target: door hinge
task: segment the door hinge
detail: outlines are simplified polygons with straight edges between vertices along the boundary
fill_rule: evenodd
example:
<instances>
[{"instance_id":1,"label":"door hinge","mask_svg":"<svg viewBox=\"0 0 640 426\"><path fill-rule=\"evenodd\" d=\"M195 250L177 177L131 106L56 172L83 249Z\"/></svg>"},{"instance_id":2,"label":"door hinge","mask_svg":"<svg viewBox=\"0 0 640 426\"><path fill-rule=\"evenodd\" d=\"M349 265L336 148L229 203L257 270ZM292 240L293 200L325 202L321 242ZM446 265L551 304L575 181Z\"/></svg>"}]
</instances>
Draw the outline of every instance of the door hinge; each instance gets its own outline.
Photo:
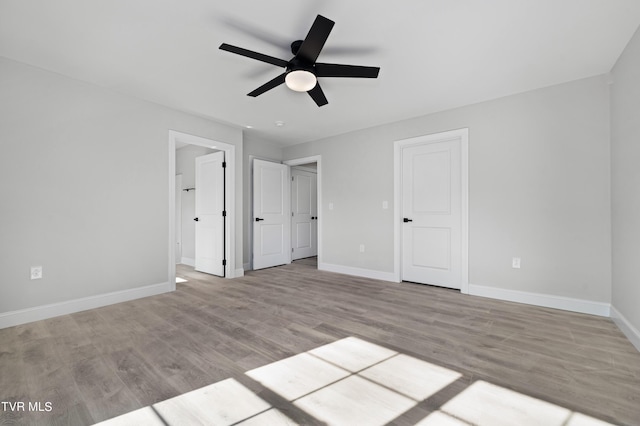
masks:
<instances>
[{"instance_id":1,"label":"door hinge","mask_svg":"<svg viewBox=\"0 0 640 426\"><path fill-rule=\"evenodd\" d=\"M225 168L226 168L226 161L223 161L222 163L222 167Z\"/></svg>"},{"instance_id":2,"label":"door hinge","mask_svg":"<svg viewBox=\"0 0 640 426\"><path fill-rule=\"evenodd\" d=\"M223 259L222 261L222 265L225 266L226 266L226 259Z\"/></svg>"},{"instance_id":3,"label":"door hinge","mask_svg":"<svg viewBox=\"0 0 640 426\"><path fill-rule=\"evenodd\" d=\"M294 212L291 212L291 216L293 217L294 216Z\"/></svg>"},{"instance_id":4,"label":"door hinge","mask_svg":"<svg viewBox=\"0 0 640 426\"><path fill-rule=\"evenodd\" d=\"M294 248L292 246L291 251L292 252L294 252Z\"/></svg>"},{"instance_id":5,"label":"door hinge","mask_svg":"<svg viewBox=\"0 0 640 426\"><path fill-rule=\"evenodd\" d=\"M223 210L222 212L222 216L225 217L226 217L226 211Z\"/></svg>"}]
</instances>

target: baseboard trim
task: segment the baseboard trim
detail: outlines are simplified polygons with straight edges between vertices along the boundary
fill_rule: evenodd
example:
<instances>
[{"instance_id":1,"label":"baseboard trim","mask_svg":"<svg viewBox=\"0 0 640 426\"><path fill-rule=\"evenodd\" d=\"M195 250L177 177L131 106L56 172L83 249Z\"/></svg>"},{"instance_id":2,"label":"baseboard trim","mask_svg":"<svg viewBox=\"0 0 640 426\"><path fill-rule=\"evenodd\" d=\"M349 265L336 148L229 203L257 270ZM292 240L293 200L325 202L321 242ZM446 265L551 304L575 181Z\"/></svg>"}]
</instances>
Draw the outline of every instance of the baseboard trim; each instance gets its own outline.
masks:
<instances>
[{"instance_id":1,"label":"baseboard trim","mask_svg":"<svg viewBox=\"0 0 640 426\"><path fill-rule=\"evenodd\" d=\"M243 277L244 275L244 273L245 269L241 268L236 268L234 272L234 277L232 278L236 278Z\"/></svg>"},{"instance_id":2,"label":"baseboard trim","mask_svg":"<svg viewBox=\"0 0 640 426\"><path fill-rule=\"evenodd\" d=\"M318 263L318 269L320 270L367 278L393 282L398 282L393 272L385 272L354 267L324 263Z\"/></svg>"},{"instance_id":3,"label":"baseboard trim","mask_svg":"<svg viewBox=\"0 0 640 426\"><path fill-rule=\"evenodd\" d=\"M611 318L630 341L635 347L640 352L640 331L633 326L626 318L623 314L618 311L614 306L611 306Z\"/></svg>"},{"instance_id":4,"label":"baseboard trim","mask_svg":"<svg viewBox=\"0 0 640 426\"><path fill-rule=\"evenodd\" d=\"M172 291L170 283L165 282L158 284L93 296L30 308L2 313L0 313L0 329L59 316L119 303Z\"/></svg>"},{"instance_id":5,"label":"baseboard trim","mask_svg":"<svg viewBox=\"0 0 640 426\"><path fill-rule=\"evenodd\" d=\"M607 303L584 300L552 295L504 289L499 288L473 284L469 284L469 295L478 296L502 300L558 309L606 317L610 317L610 311L611 305Z\"/></svg>"},{"instance_id":6,"label":"baseboard trim","mask_svg":"<svg viewBox=\"0 0 640 426\"><path fill-rule=\"evenodd\" d=\"M182 257L181 259L181 263L191 267L195 267L195 259Z\"/></svg>"}]
</instances>

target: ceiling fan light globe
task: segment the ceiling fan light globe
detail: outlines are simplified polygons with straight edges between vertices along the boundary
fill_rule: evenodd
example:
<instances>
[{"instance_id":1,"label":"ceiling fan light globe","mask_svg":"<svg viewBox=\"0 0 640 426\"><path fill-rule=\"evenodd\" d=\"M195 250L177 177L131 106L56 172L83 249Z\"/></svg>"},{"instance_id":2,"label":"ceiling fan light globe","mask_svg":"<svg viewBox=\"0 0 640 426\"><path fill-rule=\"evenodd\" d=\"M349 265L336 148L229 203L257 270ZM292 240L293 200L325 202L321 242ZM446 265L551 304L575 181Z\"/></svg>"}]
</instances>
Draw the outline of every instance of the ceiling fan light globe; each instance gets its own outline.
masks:
<instances>
[{"instance_id":1,"label":"ceiling fan light globe","mask_svg":"<svg viewBox=\"0 0 640 426\"><path fill-rule=\"evenodd\" d=\"M317 80L316 76L312 72L304 70L294 70L287 73L285 79L285 83L287 87L294 91L301 92L306 92L312 89L316 86Z\"/></svg>"}]
</instances>

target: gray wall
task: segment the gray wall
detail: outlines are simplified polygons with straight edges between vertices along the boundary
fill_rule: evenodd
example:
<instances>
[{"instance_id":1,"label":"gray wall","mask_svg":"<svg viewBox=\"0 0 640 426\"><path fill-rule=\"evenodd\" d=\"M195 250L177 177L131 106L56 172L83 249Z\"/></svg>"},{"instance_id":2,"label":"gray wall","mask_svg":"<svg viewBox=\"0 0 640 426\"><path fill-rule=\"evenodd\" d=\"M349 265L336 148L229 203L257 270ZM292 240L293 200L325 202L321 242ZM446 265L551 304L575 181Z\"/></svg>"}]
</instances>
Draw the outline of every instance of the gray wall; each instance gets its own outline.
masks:
<instances>
[{"instance_id":1,"label":"gray wall","mask_svg":"<svg viewBox=\"0 0 640 426\"><path fill-rule=\"evenodd\" d=\"M195 216L195 191L181 191L181 215L182 219L181 223L182 237L182 257L195 261L195 223L193 219ZM195 187L195 158L215 152L215 150L200 146L192 145L188 145L176 150L176 174L182 174L182 189Z\"/></svg>"},{"instance_id":2,"label":"gray wall","mask_svg":"<svg viewBox=\"0 0 640 426\"><path fill-rule=\"evenodd\" d=\"M640 330L640 147L640 83L638 79L640 75L640 32L637 32L628 45L612 71L611 102L612 168L612 202L613 238L613 305L631 324L636 330Z\"/></svg>"},{"instance_id":3,"label":"gray wall","mask_svg":"<svg viewBox=\"0 0 640 426\"><path fill-rule=\"evenodd\" d=\"M507 97L496 100L294 146L284 149L285 160L322 154L323 192L323 259L324 263L388 272L393 272L393 141L401 139L466 127L470 130L469 149L470 172L469 265L470 283L480 285L608 303L611 297L610 147L609 134L608 87L604 75ZM522 257L522 269L511 269L511 260L513 256ZM367 246L366 253L358 253L360 242ZM385 199L391 205L387 211L381 208ZM334 211L327 210L329 202L334 204Z\"/></svg>"},{"instance_id":4,"label":"gray wall","mask_svg":"<svg viewBox=\"0 0 640 426\"><path fill-rule=\"evenodd\" d=\"M114 92L5 59L0 57L0 212L0 313L165 282L168 269L168 131L171 129L237 145L237 181L242 182L242 137L241 130L121 95ZM33 265L43 265L44 279L35 281L29 280L29 268ZM242 226L237 226L238 248L242 254ZM236 207L241 218L242 200L240 187Z\"/></svg>"}]
</instances>

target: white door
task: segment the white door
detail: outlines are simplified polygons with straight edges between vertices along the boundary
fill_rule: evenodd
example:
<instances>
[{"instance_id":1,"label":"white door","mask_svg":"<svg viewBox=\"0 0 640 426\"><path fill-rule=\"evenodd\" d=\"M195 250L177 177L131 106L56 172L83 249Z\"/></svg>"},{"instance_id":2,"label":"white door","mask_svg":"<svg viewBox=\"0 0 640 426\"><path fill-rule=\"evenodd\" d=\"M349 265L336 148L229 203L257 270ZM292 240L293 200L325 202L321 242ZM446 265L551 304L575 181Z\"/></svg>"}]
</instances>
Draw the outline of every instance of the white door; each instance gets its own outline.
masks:
<instances>
[{"instance_id":1,"label":"white door","mask_svg":"<svg viewBox=\"0 0 640 426\"><path fill-rule=\"evenodd\" d=\"M291 259L290 247L291 241L290 236L289 187L288 183L289 169L287 165L254 159L253 164L253 270L290 263Z\"/></svg>"},{"instance_id":2,"label":"white door","mask_svg":"<svg viewBox=\"0 0 640 426\"><path fill-rule=\"evenodd\" d=\"M292 178L291 185L291 208L292 212L291 223L292 259L294 260L313 256L317 255L317 177L315 173L305 171L293 168L291 171Z\"/></svg>"},{"instance_id":3,"label":"white door","mask_svg":"<svg viewBox=\"0 0 640 426\"><path fill-rule=\"evenodd\" d=\"M196 245L195 256L195 270L224 277L224 224L224 178L224 152L220 151L196 158L195 194L195 219L196 223L195 238Z\"/></svg>"},{"instance_id":4,"label":"white door","mask_svg":"<svg viewBox=\"0 0 640 426\"><path fill-rule=\"evenodd\" d=\"M460 289L462 280L462 233L461 142L460 137L436 142L402 147L402 199L401 208L403 220L402 227L402 280Z\"/></svg>"}]
</instances>

